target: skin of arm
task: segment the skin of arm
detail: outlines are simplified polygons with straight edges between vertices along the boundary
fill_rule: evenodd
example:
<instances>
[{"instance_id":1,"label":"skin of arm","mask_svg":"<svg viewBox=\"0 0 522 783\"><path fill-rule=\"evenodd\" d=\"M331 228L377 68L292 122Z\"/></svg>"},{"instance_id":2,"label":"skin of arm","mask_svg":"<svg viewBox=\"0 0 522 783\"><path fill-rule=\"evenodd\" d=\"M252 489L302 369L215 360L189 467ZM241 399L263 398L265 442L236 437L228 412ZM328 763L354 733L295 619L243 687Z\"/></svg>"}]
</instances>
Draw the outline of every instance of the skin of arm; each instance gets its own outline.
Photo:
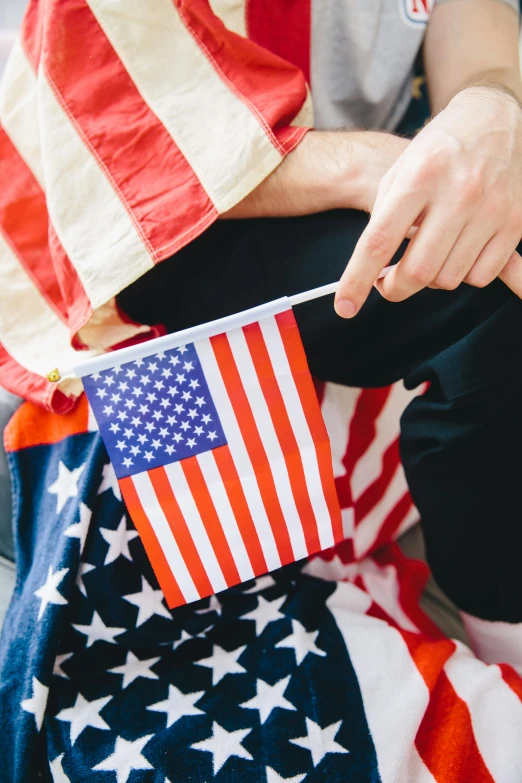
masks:
<instances>
[{"instance_id":1,"label":"skin of arm","mask_svg":"<svg viewBox=\"0 0 522 783\"><path fill-rule=\"evenodd\" d=\"M301 142L263 182L244 199L229 211L221 215L222 219L261 217L277 217L303 215L338 208L353 208L369 212L374 203L381 178L397 160L409 144L408 140L387 133L362 131L347 131L331 132L310 130Z\"/></svg>"},{"instance_id":2,"label":"skin of arm","mask_svg":"<svg viewBox=\"0 0 522 783\"><path fill-rule=\"evenodd\" d=\"M368 226L362 235L336 293L336 311L344 318L357 314L374 284L382 295L390 301L401 301L425 287L453 290L463 282L482 288L499 276L518 296L522 296L522 260L515 250L522 235L522 89L518 51L518 19L512 8L496 0L447 0L435 6L425 39L425 58L428 84L435 117L415 138L381 180ZM412 226L419 226L401 261L390 269L385 269Z\"/></svg>"}]
</instances>

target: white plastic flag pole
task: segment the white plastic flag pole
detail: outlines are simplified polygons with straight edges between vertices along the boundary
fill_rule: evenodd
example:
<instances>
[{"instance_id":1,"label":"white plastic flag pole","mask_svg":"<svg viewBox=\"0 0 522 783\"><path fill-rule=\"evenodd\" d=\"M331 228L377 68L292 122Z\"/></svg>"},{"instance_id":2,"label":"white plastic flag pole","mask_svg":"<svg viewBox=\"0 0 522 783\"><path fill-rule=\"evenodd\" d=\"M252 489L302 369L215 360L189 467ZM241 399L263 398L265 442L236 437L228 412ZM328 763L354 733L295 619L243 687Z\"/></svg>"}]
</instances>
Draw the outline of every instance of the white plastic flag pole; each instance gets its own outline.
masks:
<instances>
[{"instance_id":1,"label":"white plastic flag pole","mask_svg":"<svg viewBox=\"0 0 522 783\"><path fill-rule=\"evenodd\" d=\"M262 305L194 327L160 337L148 342L144 342L88 359L72 368L65 370L53 369L47 375L47 379L52 382L73 378L80 378L93 373L108 369L116 364L121 364L132 361L147 355L178 347L194 341L211 337L235 328L240 328L263 318L275 315L301 303L335 293L338 281L289 297L284 297Z\"/></svg>"}]
</instances>

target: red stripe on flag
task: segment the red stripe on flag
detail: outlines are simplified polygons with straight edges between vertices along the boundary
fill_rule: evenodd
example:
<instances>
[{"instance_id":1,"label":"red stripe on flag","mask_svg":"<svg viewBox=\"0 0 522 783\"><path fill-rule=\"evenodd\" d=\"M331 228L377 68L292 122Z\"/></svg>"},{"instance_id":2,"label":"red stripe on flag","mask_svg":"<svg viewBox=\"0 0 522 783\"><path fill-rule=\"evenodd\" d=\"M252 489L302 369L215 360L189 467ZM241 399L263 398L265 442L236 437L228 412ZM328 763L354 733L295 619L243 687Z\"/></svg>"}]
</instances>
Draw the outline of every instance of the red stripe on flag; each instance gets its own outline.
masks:
<instances>
[{"instance_id":1,"label":"red stripe on flag","mask_svg":"<svg viewBox=\"0 0 522 783\"><path fill-rule=\"evenodd\" d=\"M194 501L197 507L204 526L228 587L242 582L221 523L196 456L192 456L179 462L188 484Z\"/></svg>"},{"instance_id":2,"label":"red stripe on flag","mask_svg":"<svg viewBox=\"0 0 522 783\"><path fill-rule=\"evenodd\" d=\"M177 583L150 522L142 506L131 477L119 478L119 485L130 515L137 528L139 534L166 600L170 609L187 603Z\"/></svg>"},{"instance_id":3,"label":"red stripe on flag","mask_svg":"<svg viewBox=\"0 0 522 783\"><path fill-rule=\"evenodd\" d=\"M438 783L454 783L459 780L477 783L495 783L482 757L476 741L468 706L456 693L445 672L441 671L438 676L437 683L430 695L430 700L416 737L416 747L424 763Z\"/></svg>"},{"instance_id":4,"label":"red stripe on flag","mask_svg":"<svg viewBox=\"0 0 522 783\"><path fill-rule=\"evenodd\" d=\"M419 728L416 739L416 747L422 759L438 783L453 783L457 780L473 781L473 783L495 783L484 762L475 738L469 707L456 693L444 670L444 666L455 650L457 646L449 639L434 640L415 633L400 631L412 658L424 680L430 693L429 703Z\"/></svg>"},{"instance_id":5,"label":"red stripe on flag","mask_svg":"<svg viewBox=\"0 0 522 783\"><path fill-rule=\"evenodd\" d=\"M314 553L321 549L316 518L310 499L299 448L275 374L259 323L254 323L243 328L244 333L255 369L269 412L276 434L282 449L296 506L298 511L306 542L308 555Z\"/></svg>"},{"instance_id":6,"label":"red stripe on flag","mask_svg":"<svg viewBox=\"0 0 522 783\"><path fill-rule=\"evenodd\" d=\"M55 275L48 243L48 215L45 196L39 184L7 134L0 126L0 151L2 187L0 189L0 225L13 250L38 289L51 307L63 321L67 321L67 311Z\"/></svg>"},{"instance_id":7,"label":"red stripe on flag","mask_svg":"<svg viewBox=\"0 0 522 783\"><path fill-rule=\"evenodd\" d=\"M214 590L206 572L183 515L175 497L164 467L159 467L147 471L160 505L168 522L169 526L176 541L183 559L199 594L205 596L212 594Z\"/></svg>"},{"instance_id":8,"label":"red stripe on flag","mask_svg":"<svg viewBox=\"0 0 522 783\"><path fill-rule=\"evenodd\" d=\"M72 120L114 184L138 230L156 262L175 252L208 227L218 215L215 207L190 166L166 129L145 102L86 2L54 5L60 19L53 20L52 14L47 21L45 58L47 70Z\"/></svg>"},{"instance_id":9,"label":"red stripe on flag","mask_svg":"<svg viewBox=\"0 0 522 783\"><path fill-rule=\"evenodd\" d=\"M499 666L503 678L506 683L520 699L522 702L522 677L516 673L512 667L506 664L500 664Z\"/></svg>"},{"instance_id":10,"label":"red stripe on flag","mask_svg":"<svg viewBox=\"0 0 522 783\"><path fill-rule=\"evenodd\" d=\"M307 82L310 83L311 16L310 0L286 0L282 4L281 0L248 0L246 13L247 17L247 27L250 38L257 43L297 66L303 73Z\"/></svg>"},{"instance_id":11,"label":"red stripe on flag","mask_svg":"<svg viewBox=\"0 0 522 783\"><path fill-rule=\"evenodd\" d=\"M422 633L436 640L443 639L444 635L431 619L426 615L420 605L420 600L430 575L429 567L424 562L407 558L403 553L397 543L387 538L387 545L371 555L373 559L381 568L391 564L396 570L399 592L399 603L406 615Z\"/></svg>"},{"instance_id":12,"label":"red stripe on flag","mask_svg":"<svg viewBox=\"0 0 522 783\"><path fill-rule=\"evenodd\" d=\"M48 5L40 0L30 0L23 19L21 29L21 38L26 52L33 68L37 71L40 60L46 18L48 11Z\"/></svg>"},{"instance_id":13,"label":"red stripe on flag","mask_svg":"<svg viewBox=\"0 0 522 783\"><path fill-rule=\"evenodd\" d=\"M228 88L235 93L258 118L268 137L282 153L288 152L305 133L301 128L288 129L288 125L298 113L306 98L306 83L302 73L294 65L278 56L268 49L227 30L213 12L207 0L193 0L189 3L173 0L183 22ZM286 20L283 35L289 33Z\"/></svg>"},{"instance_id":14,"label":"red stripe on flag","mask_svg":"<svg viewBox=\"0 0 522 783\"><path fill-rule=\"evenodd\" d=\"M332 524L335 543L343 540L344 536L341 512L333 475L330 443L319 405L303 347L296 322L292 310L276 315L276 320L301 403L315 446L318 462L321 481Z\"/></svg>"},{"instance_id":15,"label":"red stripe on flag","mask_svg":"<svg viewBox=\"0 0 522 783\"><path fill-rule=\"evenodd\" d=\"M70 409L74 404L74 400L69 400L59 393L69 404L69 411L64 408L61 412L52 413L41 406L30 402L25 402L18 408L9 421L4 431L4 442L6 451L15 451L40 445L57 443L71 436L88 432L89 407L86 396L82 395L73 410ZM2 350L0 345L0 363L3 373L4 367L1 363L1 356ZM23 372L21 367L18 372ZM2 374L2 383L4 378Z\"/></svg>"},{"instance_id":16,"label":"red stripe on flag","mask_svg":"<svg viewBox=\"0 0 522 783\"><path fill-rule=\"evenodd\" d=\"M397 469L400 464L399 445L398 437L386 450L382 456L382 469L378 478L368 486L354 502L355 522L356 526L360 521L369 514L374 507L380 502L392 480Z\"/></svg>"},{"instance_id":17,"label":"red stripe on flag","mask_svg":"<svg viewBox=\"0 0 522 783\"><path fill-rule=\"evenodd\" d=\"M84 347L77 339L75 335L89 320L93 312L93 308L77 273L61 244L53 225L49 221L48 230L48 237L50 253L54 267L53 271L59 286L67 311L69 328L72 336L71 341L73 345L78 351Z\"/></svg>"},{"instance_id":18,"label":"red stripe on flag","mask_svg":"<svg viewBox=\"0 0 522 783\"><path fill-rule=\"evenodd\" d=\"M226 335L222 334L209 339L216 358L228 396L232 405L250 460L254 469L256 479L270 525L273 533L281 564L285 565L295 560L285 518L283 514L267 456L247 397Z\"/></svg>"},{"instance_id":19,"label":"red stripe on flag","mask_svg":"<svg viewBox=\"0 0 522 783\"><path fill-rule=\"evenodd\" d=\"M364 389L358 398L355 410L351 420L349 429L346 454L343 458L343 462L346 472L345 476L337 483L342 492L341 507L348 507L352 505L351 486L352 476L355 466L374 441L376 434L376 420L382 411L391 392L391 387L373 389Z\"/></svg>"},{"instance_id":20,"label":"red stripe on flag","mask_svg":"<svg viewBox=\"0 0 522 783\"><path fill-rule=\"evenodd\" d=\"M413 502L409 491L406 491L383 520L377 532L376 538L368 551L370 552L378 550L392 541L394 534L400 526L413 506Z\"/></svg>"},{"instance_id":21,"label":"red stripe on flag","mask_svg":"<svg viewBox=\"0 0 522 783\"><path fill-rule=\"evenodd\" d=\"M212 452L233 512L255 576L266 573L268 568L260 542L258 533L250 512L241 483L228 446L223 446L217 448Z\"/></svg>"}]
</instances>

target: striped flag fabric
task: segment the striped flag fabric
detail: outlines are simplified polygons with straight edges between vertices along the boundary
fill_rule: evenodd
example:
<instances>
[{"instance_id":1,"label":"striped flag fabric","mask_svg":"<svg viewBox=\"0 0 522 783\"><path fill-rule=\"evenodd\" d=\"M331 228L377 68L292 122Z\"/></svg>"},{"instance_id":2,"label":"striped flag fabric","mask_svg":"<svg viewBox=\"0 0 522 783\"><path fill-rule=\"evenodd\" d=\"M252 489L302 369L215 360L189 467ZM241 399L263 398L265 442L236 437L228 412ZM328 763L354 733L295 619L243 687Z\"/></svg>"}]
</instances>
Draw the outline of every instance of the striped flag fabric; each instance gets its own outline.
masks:
<instances>
[{"instance_id":1,"label":"striped flag fabric","mask_svg":"<svg viewBox=\"0 0 522 783\"><path fill-rule=\"evenodd\" d=\"M56 0L29 0L18 39L13 45L0 86L0 265L5 284L0 291L0 366L4 388L57 412L71 411L83 387L75 380L52 386L44 379L50 365L78 362L80 349L97 353L162 333L153 326L138 324L121 312L115 298L127 286L196 238L265 179L299 143L312 121L304 74L282 58L226 28L207 1L182 3L171 0L81 0L72 4ZM306 100L307 116L300 114Z\"/></svg>"},{"instance_id":2,"label":"striped flag fabric","mask_svg":"<svg viewBox=\"0 0 522 783\"><path fill-rule=\"evenodd\" d=\"M115 364L123 351L112 355L113 366L84 376L84 386L112 462L124 500L138 530L170 608L191 602L328 548L343 540L342 518L335 487L329 441L293 313L285 300L263 307L264 318L191 341L171 336L147 343L138 359Z\"/></svg>"},{"instance_id":3,"label":"striped flag fabric","mask_svg":"<svg viewBox=\"0 0 522 783\"><path fill-rule=\"evenodd\" d=\"M13 601L4 625L0 675L0 715L6 716L0 736L3 782L27 783L50 778L61 783L147 780L276 783L283 781L355 781L363 783L516 783L522 779L522 679L508 664L486 665L461 644L445 637L424 613L420 600L429 571L424 563L406 558L389 538L413 520L403 497L405 485L400 465L395 467L395 444L401 410L408 397L399 383L389 390L351 390L328 383L322 393L322 411L330 432L335 475L345 522L346 540L327 551L169 613L138 535L124 511L120 490L84 395L76 411L59 416L28 402L20 407L5 432L17 499L16 512L18 577Z\"/></svg>"}]
</instances>

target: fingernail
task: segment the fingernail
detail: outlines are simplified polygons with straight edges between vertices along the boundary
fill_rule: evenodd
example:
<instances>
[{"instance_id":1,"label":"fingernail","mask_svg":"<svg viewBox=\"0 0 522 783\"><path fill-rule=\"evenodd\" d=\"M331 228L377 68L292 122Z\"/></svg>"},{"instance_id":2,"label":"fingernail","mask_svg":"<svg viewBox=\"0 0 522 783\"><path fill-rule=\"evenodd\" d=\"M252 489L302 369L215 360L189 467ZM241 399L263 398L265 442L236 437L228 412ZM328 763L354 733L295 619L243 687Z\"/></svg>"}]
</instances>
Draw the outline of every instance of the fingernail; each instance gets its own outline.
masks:
<instances>
[{"instance_id":1,"label":"fingernail","mask_svg":"<svg viewBox=\"0 0 522 783\"><path fill-rule=\"evenodd\" d=\"M388 266L381 270L377 277L377 280L381 279L388 275L392 270L394 266Z\"/></svg>"},{"instance_id":2,"label":"fingernail","mask_svg":"<svg viewBox=\"0 0 522 783\"><path fill-rule=\"evenodd\" d=\"M335 305L335 309L338 315L343 318L351 318L356 314L357 310L356 305L352 302L346 299L341 299L336 301Z\"/></svg>"}]
</instances>

